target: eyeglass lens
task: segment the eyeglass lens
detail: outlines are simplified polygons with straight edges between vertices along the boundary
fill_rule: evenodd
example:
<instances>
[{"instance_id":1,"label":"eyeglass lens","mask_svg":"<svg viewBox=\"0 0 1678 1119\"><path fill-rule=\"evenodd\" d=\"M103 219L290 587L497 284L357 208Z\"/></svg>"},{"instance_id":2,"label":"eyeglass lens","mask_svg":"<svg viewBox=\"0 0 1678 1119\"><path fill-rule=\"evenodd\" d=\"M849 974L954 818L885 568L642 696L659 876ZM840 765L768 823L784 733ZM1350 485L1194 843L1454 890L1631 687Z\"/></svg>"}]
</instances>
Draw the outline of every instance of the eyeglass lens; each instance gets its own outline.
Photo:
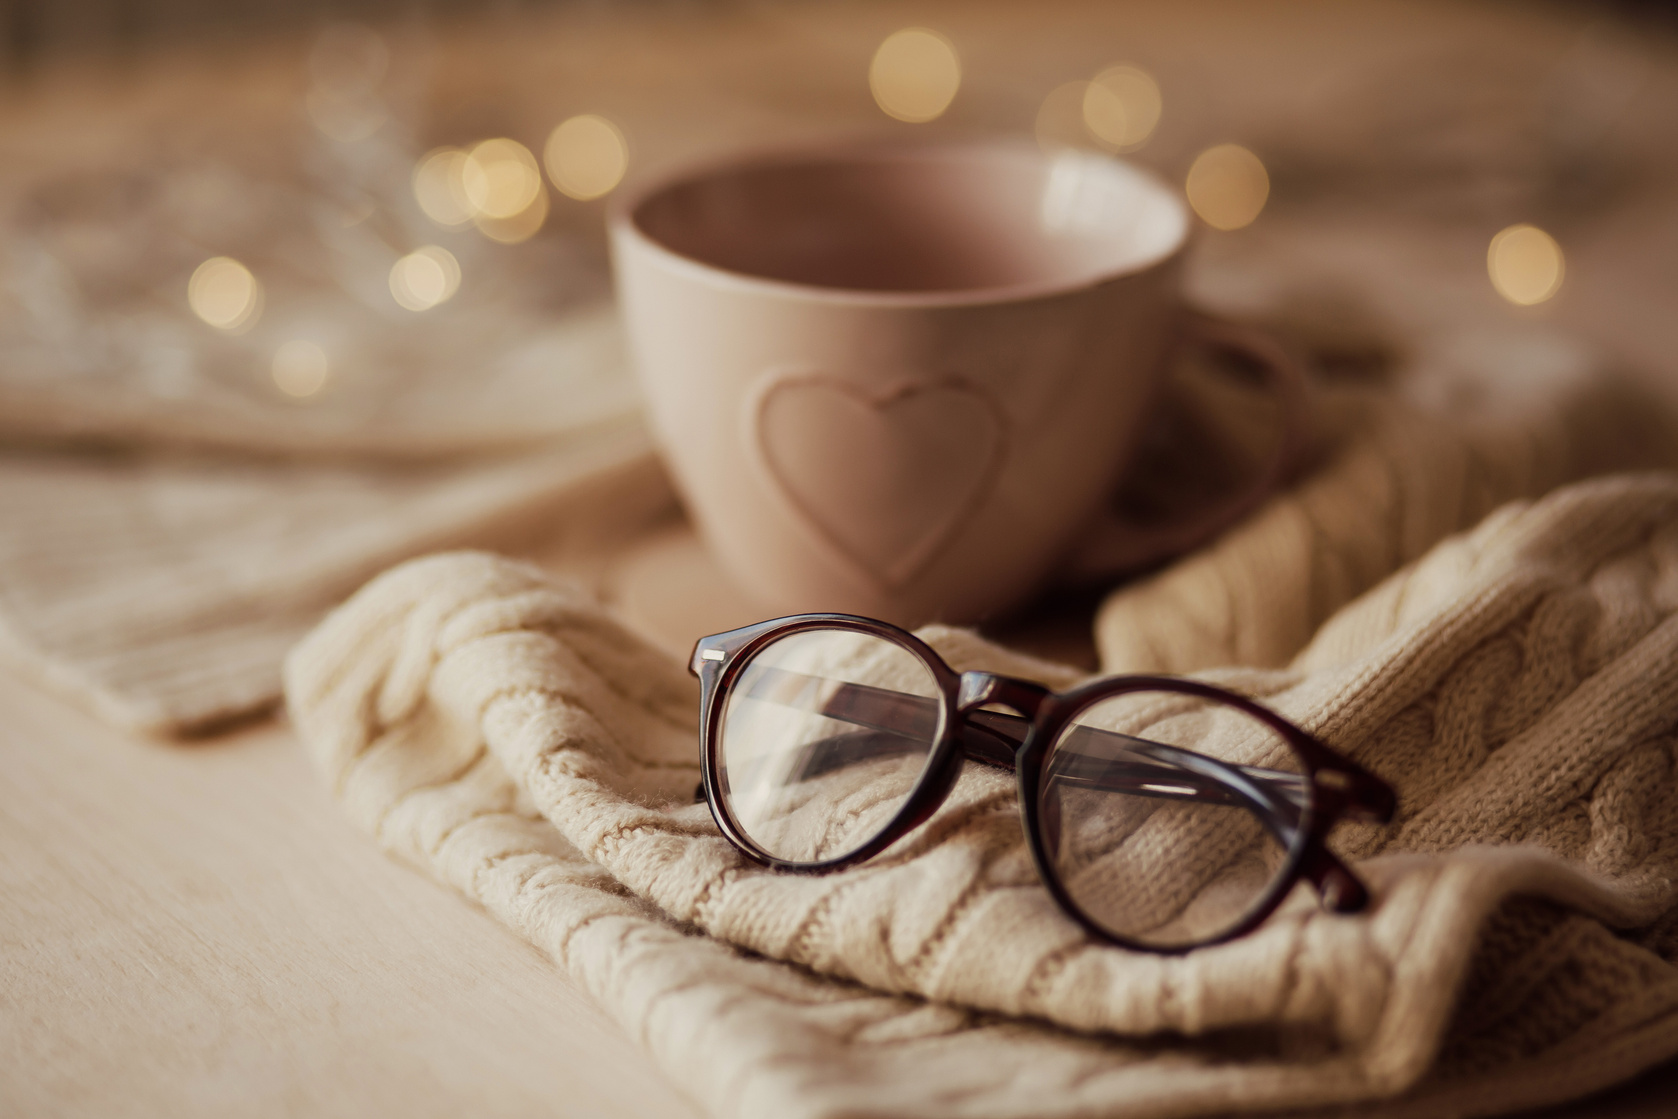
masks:
<instances>
[{"instance_id":1,"label":"eyeglass lens","mask_svg":"<svg viewBox=\"0 0 1678 1119\"><path fill-rule=\"evenodd\" d=\"M1168 950L1215 940L1243 926L1287 876L1310 827L1310 784L1296 752L1274 728L1235 705L1178 692L1151 689L1098 700L1079 710L1058 735L1043 759L1035 825L1052 874L1076 909L1114 937ZM940 690L930 668L907 648L879 636L840 627L792 632L757 649L739 669L720 717L717 773L721 795L738 828L765 853L789 863L815 864L844 858L862 849L890 826L927 770L944 716Z\"/></svg>"},{"instance_id":2,"label":"eyeglass lens","mask_svg":"<svg viewBox=\"0 0 1678 1119\"><path fill-rule=\"evenodd\" d=\"M1291 858L1305 840L1310 800L1309 784L1295 751L1274 729L1236 706L1171 692L1139 692L1108 698L1082 709L1059 735L1045 758L1037 815L1040 838L1062 888L1085 915L1113 935L1154 948L1181 948L1226 936L1246 922L1288 872Z\"/></svg>"},{"instance_id":3,"label":"eyeglass lens","mask_svg":"<svg viewBox=\"0 0 1678 1119\"><path fill-rule=\"evenodd\" d=\"M845 857L863 847L888 827L925 771L940 730L941 702L936 680L924 662L897 643L850 629L813 629L796 632L769 643L751 656L734 681L719 726L717 772L725 803L739 828L766 853L788 862L817 863Z\"/></svg>"}]
</instances>

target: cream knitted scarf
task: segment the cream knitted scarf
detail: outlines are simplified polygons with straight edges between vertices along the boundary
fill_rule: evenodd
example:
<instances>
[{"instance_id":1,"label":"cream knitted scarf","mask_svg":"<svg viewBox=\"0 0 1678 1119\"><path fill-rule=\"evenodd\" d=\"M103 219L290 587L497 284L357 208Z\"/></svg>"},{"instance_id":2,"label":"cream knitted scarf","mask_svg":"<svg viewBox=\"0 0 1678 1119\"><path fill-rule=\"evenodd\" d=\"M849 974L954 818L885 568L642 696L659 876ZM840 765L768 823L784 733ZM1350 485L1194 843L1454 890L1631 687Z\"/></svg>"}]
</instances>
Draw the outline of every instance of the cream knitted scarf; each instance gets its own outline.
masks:
<instances>
[{"instance_id":1,"label":"cream knitted scarf","mask_svg":"<svg viewBox=\"0 0 1678 1119\"><path fill-rule=\"evenodd\" d=\"M1674 795L1678 687L1678 475L1613 476L1500 509L1468 534L1447 540L1331 616L1286 666L1215 669L1205 676L1261 698L1393 782L1403 803L1392 827L1343 827L1334 841L1377 891L1377 905L1356 917L1288 907L1247 938L1177 958L1143 957L1093 943L1054 907L1025 858L1010 778L969 769L942 811L910 840L863 867L819 878L776 875L740 857L693 804L697 688L679 663L642 642L584 594L529 567L474 552L419 559L381 576L336 612L289 659L288 691L293 719L338 798L382 845L457 887L545 950L621 1020L677 1082L716 1115L1169 1116L1383 1101L1382 1115L1485 1114L1578 1096L1678 1052L1678 803ZM954 667L1006 671L1065 688L1079 672L1022 657L957 629L929 628L923 634ZM1101 623L1111 655L1118 617L1145 625L1185 576L1173 571L1110 602Z\"/></svg>"}]
</instances>

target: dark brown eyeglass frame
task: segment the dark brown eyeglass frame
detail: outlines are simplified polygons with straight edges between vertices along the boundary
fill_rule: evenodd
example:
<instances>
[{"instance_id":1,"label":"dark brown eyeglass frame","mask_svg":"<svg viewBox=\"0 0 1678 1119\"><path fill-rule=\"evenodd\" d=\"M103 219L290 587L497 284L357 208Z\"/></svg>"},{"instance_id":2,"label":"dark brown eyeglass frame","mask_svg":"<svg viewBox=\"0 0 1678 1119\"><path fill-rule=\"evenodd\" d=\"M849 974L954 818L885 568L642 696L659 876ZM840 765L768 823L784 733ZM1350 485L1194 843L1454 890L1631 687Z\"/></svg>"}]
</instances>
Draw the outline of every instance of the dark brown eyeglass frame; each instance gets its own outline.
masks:
<instances>
[{"instance_id":1,"label":"dark brown eyeglass frame","mask_svg":"<svg viewBox=\"0 0 1678 1119\"><path fill-rule=\"evenodd\" d=\"M1040 877L1061 908L1097 938L1133 950L1173 954L1243 936L1263 922L1301 879L1312 882L1327 908L1340 913L1360 912L1370 900L1367 888L1325 844L1330 829L1344 818L1388 824L1397 810L1396 794L1386 782L1271 710L1238 693L1196 681L1169 676L1131 675L1102 678L1060 694L1028 680L982 672L955 673L934 650L910 633L885 622L846 614L814 613L774 619L699 639L688 665L701 682L702 793L719 828L732 844L756 861L776 869L813 875L833 871L873 858L931 817L947 797L967 759L1016 772L1023 827ZM1173 754L1173 763L1200 771L1214 797L1217 785L1240 792L1238 802L1264 818L1278 839L1290 834L1284 868L1239 924L1213 938L1182 945L1158 946L1117 935L1083 911L1061 883L1044 843L1038 807L1047 752L1079 712L1106 699L1142 691L1174 693L1231 705L1269 728L1289 744L1302 764L1305 802L1289 808L1251 780L1255 771L1164 744L1135 740ZM779 859L756 844L732 815L719 763L719 733L724 705L744 668L759 649L797 632L834 629L862 633L894 643L917 657L931 673L940 695L935 699L887 694L910 704L937 704L937 726L923 771L896 814L876 836L843 856L815 863ZM993 704L1013 711L980 710Z\"/></svg>"}]
</instances>

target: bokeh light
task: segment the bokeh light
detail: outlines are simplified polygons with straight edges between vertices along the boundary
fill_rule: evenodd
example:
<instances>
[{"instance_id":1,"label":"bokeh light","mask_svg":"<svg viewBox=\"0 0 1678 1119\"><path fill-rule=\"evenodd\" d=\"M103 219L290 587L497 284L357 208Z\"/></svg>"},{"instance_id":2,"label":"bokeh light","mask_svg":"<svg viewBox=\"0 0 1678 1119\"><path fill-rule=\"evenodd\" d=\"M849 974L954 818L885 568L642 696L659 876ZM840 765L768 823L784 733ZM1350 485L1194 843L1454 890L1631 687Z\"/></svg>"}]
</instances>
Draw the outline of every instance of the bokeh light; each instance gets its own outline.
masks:
<instances>
[{"instance_id":1,"label":"bokeh light","mask_svg":"<svg viewBox=\"0 0 1678 1119\"><path fill-rule=\"evenodd\" d=\"M961 81L960 63L953 45L941 34L926 28L912 27L900 30L887 37L874 54L869 73L870 88L879 107L890 116L906 122L921 123L935 119L944 113L956 95Z\"/></svg>"},{"instance_id":2,"label":"bokeh light","mask_svg":"<svg viewBox=\"0 0 1678 1119\"><path fill-rule=\"evenodd\" d=\"M1487 265L1491 283L1500 295L1511 303L1524 306L1537 304L1552 298L1560 288L1565 270L1564 257L1560 246L1547 232L1529 224L1516 224L1503 229L1492 238L1488 252Z\"/></svg>"},{"instance_id":3,"label":"bokeh light","mask_svg":"<svg viewBox=\"0 0 1678 1119\"><path fill-rule=\"evenodd\" d=\"M610 121L593 113L570 117L554 129L544 147L544 161L549 175L556 188L569 197L580 201L599 198L614 189L622 179L628 166L628 147L622 132Z\"/></svg>"},{"instance_id":4,"label":"bokeh light","mask_svg":"<svg viewBox=\"0 0 1678 1119\"><path fill-rule=\"evenodd\" d=\"M1083 120L1090 133L1103 145L1114 151L1131 151L1143 145L1153 133L1161 115L1162 99L1158 84L1147 72L1130 65L1115 65L1103 71L1085 87L1082 105Z\"/></svg>"},{"instance_id":5,"label":"bokeh light","mask_svg":"<svg viewBox=\"0 0 1678 1119\"><path fill-rule=\"evenodd\" d=\"M390 59L389 48L378 32L364 25L346 22L329 25L320 32L310 50L306 66L313 87L347 96L367 93L377 88L387 73Z\"/></svg>"},{"instance_id":6,"label":"bokeh light","mask_svg":"<svg viewBox=\"0 0 1678 1119\"><path fill-rule=\"evenodd\" d=\"M336 24L322 31L310 52L307 66L310 82L305 98L305 106L316 128L333 140L347 143L364 139L379 129L389 117L377 91L388 70L389 50L382 37L370 28L354 24Z\"/></svg>"},{"instance_id":7,"label":"bokeh light","mask_svg":"<svg viewBox=\"0 0 1678 1119\"><path fill-rule=\"evenodd\" d=\"M516 217L530 207L543 189L540 173L535 159L525 146L511 139L499 138L482 141L469 151L460 172L464 193L476 215L498 220Z\"/></svg>"},{"instance_id":8,"label":"bokeh light","mask_svg":"<svg viewBox=\"0 0 1678 1119\"><path fill-rule=\"evenodd\" d=\"M326 385L330 372L330 364L326 354L320 346L310 341L299 339L286 342L277 348L271 363L271 376L276 387L287 396L300 399L310 397L320 392Z\"/></svg>"},{"instance_id":9,"label":"bokeh light","mask_svg":"<svg viewBox=\"0 0 1678 1119\"><path fill-rule=\"evenodd\" d=\"M540 189L531 205L511 218L497 219L481 214L475 215L474 220L479 231L492 240L505 244L514 244L527 240L540 230L551 209L546 189Z\"/></svg>"},{"instance_id":10,"label":"bokeh light","mask_svg":"<svg viewBox=\"0 0 1678 1119\"><path fill-rule=\"evenodd\" d=\"M1193 163L1186 179L1186 193L1191 206L1200 218L1215 229L1228 231L1242 228L1251 223L1264 208L1269 192L1269 177L1261 161L1248 149L1236 144L1222 144L1202 152Z\"/></svg>"},{"instance_id":11,"label":"bokeh light","mask_svg":"<svg viewBox=\"0 0 1678 1119\"><path fill-rule=\"evenodd\" d=\"M1051 153L1069 148L1087 148L1090 138L1084 122L1084 101L1090 82L1072 81L1057 87L1049 93L1039 107L1034 126L1035 137L1043 151Z\"/></svg>"},{"instance_id":12,"label":"bokeh light","mask_svg":"<svg viewBox=\"0 0 1678 1119\"><path fill-rule=\"evenodd\" d=\"M384 108L376 100L369 98L348 99L311 89L306 96L305 105L311 120L319 131L331 139L344 144L366 139L381 128L388 118Z\"/></svg>"},{"instance_id":13,"label":"bokeh light","mask_svg":"<svg viewBox=\"0 0 1678 1119\"><path fill-rule=\"evenodd\" d=\"M453 228L468 224L473 218L473 207L465 191L464 172L467 161L467 153L455 148L438 148L426 155L417 163L413 176L413 188L416 200L424 213L440 225Z\"/></svg>"},{"instance_id":14,"label":"bokeh light","mask_svg":"<svg viewBox=\"0 0 1678 1119\"><path fill-rule=\"evenodd\" d=\"M262 296L261 286L251 272L240 262L228 257L213 257L199 265L188 282L188 304L200 319L211 326L225 331L236 332L253 324L260 315Z\"/></svg>"},{"instance_id":15,"label":"bokeh light","mask_svg":"<svg viewBox=\"0 0 1678 1119\"><path fill-rule=\"evenodd\" d=\"M549 202L538 165L529 150L514 140L502 138L483 141L468 150L446 147L430 151L416 164L413 176L414 195L423 212L441 226L454 229L471 222L489 239L508 244L524 241L539 231L549 214Z\"/></svg>"},{"instance_id":16,"label":"bokeh light","mask_svg":"<svg viewBox=\"0 0 1678 1119\"><path fill-rule=\"evenodd\" d=\"M398 304L411 311L425 311L450 299L458 290L461 276L457 259L444 248L428 244L397 260L389 274L390 291Z\"/></svg>"}]
</instances>

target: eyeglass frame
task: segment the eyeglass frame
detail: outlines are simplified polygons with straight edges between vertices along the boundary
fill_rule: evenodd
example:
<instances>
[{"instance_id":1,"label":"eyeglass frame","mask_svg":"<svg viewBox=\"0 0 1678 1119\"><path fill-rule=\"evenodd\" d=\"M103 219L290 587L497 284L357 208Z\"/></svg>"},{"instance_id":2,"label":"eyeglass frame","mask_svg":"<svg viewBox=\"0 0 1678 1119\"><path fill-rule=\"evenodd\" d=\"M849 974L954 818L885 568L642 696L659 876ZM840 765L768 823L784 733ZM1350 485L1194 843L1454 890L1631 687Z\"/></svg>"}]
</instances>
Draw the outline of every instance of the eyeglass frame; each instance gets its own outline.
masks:
<instances>
[{"instance_id":1,"label":"eyeglass frame","mask_svg":"<svg viewBox=\"0 0 1678 1119\"><path fill-rule=\"evenodd\" d=\"M1101 677L1061 693L1023 678L978 671L956 672L924 640L888 622L842 613L809 613L771 619L698 639L687 665L701 683L701 793L721 833L743 854L772 869L803 874L828 874L870 860L929 820L947 798L967 761L1014 771L1017 781L1022 825L1039 877L1062 910L1096 939L1129 949L1173 956L1247 935L1264 922L1302 879L1312 883L1326 909L1338 913L1362 912L1372 897L1363 881L1327 847L1327 835L1342 819L1389 824L1397 811L1397 795L1387 782L1272 710L1237 692L1183 677L1141 674ZM1077 714L1105 700L1137 692L1167 692L1227 704L1264 724L1287 743L1303 766L1308 794L1284 867L1241 921L1213 937L1181 945L1154 945L1112 932L1086 913L1070 895L1048 856L1038 815L1044 763ZM842 855L813 863L782 859L761 848L737 822L721 787L719 758L722 711L743 669L761 649L794 633L837 628L889 641L915 656L929 671L939 691L937 731L918 778L889 822L864 844ZM1225 772L1241 768L1184 749ZM997 704L1015 713L981 710ZM1229 781L1227 773L1215 773L1214 780Z\"/></svg>"}]
</instances>

